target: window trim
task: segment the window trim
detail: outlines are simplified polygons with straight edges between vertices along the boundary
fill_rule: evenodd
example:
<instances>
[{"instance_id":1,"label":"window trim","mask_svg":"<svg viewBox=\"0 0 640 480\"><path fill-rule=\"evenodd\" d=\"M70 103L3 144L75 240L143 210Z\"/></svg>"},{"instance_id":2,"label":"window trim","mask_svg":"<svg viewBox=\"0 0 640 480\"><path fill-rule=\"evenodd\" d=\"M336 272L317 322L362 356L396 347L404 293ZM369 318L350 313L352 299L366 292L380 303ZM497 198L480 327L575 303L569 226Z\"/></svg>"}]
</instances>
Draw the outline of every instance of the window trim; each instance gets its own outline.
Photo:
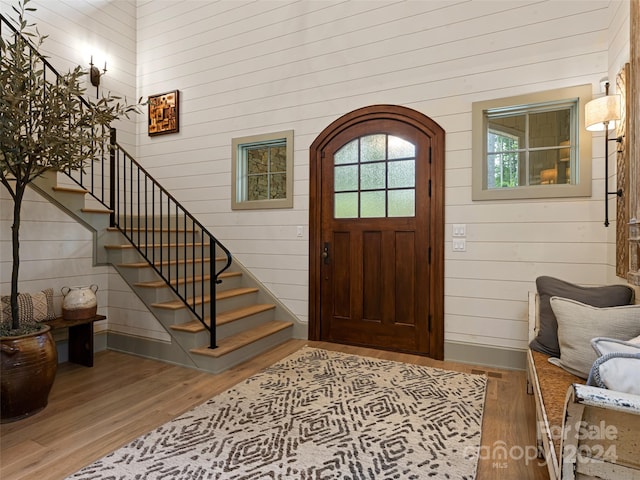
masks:
<instances>
[{"instance_id":1,"label":"window trim","mask_svg":"<svg viewBox=\"0 0 640 480\"><path fill-rule=\"evenodd\" d=\"M270 209L289 208L293 208L293 146L294 130L287 130L285 131L275 132L235 138L232 139L232 152L231 210L237 210ZM267 146L278 140L284 140L286 144L286 197L281 199L251 200L241 200L242 189L239 184L245 180L240 177L246 170L238 163L242 161L242 156L239 154L242 147L250 145L253 146L263 144Z\"/></svg>"},{"instance_id":2,"label":"window trim","mask_svg":"<svg viewBox=\"0 0 640 480\"><path fill-rule=\"evenodd\" d=\"M592 88L590 84L557 89L516 96L472 103L472 200L529 199L573 197L589 197L592 193L592 140L591 133L584 128L584 107L592 96ZM534 108L539 104L555 102L570 101L574 99L578 100L577 112L578 116L578 150L575 164L577 168L577 184L532 185L498 189L490 189L486 188L487 168L485 153L486 122L484 112L488 110L512 107L522 109L528 106Z\"/></svg>"}]
</instances>

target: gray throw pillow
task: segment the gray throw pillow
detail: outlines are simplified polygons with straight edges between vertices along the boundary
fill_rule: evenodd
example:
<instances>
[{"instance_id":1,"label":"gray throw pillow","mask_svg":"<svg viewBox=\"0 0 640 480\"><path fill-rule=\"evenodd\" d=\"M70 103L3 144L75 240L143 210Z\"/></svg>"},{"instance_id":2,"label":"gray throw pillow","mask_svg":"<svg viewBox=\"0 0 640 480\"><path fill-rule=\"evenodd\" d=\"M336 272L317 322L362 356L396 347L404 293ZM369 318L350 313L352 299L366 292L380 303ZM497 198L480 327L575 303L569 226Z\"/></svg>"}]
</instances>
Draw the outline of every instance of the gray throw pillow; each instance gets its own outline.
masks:
<instances>
[{"instance_id":1,"label":"gray throw pillow","mask_svg":"<svg viewBox=\"0 0 640 480\"><path fill-rule=\"evenodd\" d=\"M561 353L557 335L557 319L550 305L550 297L555 296L571 299L596 307L611 307L632 304L634 297L633 289L625 285L610 285L598 287L582 287L553 277L541 276L536 279L536 284L539 297L539 308L540 322L537 337L530 342L529 348L554 357L560 357Z\"/></svg>"},{"instance_id":2,"label":"gray throw pillow","mask_svg":"<svg viewBox=\"0 0 640 480\"><path fill-rule=\"evenodd\" d=\"M615 339L625 340L640 335L640 305L631 305L607 308L597 308L572 300L552 296L550 303L558 322L558 337L560 348L560 358L549 358L550 362L581 378L587 379L592 366L598 357L596 351L592 348L591 341L594 337L607 337Z\"/></svg>"}]
</instances>

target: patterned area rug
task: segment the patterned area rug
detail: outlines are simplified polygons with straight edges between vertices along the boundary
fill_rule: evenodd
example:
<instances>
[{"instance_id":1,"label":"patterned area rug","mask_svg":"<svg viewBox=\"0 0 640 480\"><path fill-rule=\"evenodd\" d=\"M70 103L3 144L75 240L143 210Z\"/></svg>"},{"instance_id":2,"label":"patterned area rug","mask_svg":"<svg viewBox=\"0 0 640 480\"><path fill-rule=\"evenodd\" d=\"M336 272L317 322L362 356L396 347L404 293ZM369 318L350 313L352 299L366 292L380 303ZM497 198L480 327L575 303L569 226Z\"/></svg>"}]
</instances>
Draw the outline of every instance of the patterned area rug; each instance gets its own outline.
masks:
<instances>
[{"instance_id":1,"label":"patterned area rug","mask_svg":"<svg viewBox=\"0 0 640 480\"><path fill-rule=\"evenodd\" d=\"M240 384L86 467L68 478L88 480L145 479L303 479L475 479L486 386L486 377L305 347Z\"/></svg>"}]
</instances>

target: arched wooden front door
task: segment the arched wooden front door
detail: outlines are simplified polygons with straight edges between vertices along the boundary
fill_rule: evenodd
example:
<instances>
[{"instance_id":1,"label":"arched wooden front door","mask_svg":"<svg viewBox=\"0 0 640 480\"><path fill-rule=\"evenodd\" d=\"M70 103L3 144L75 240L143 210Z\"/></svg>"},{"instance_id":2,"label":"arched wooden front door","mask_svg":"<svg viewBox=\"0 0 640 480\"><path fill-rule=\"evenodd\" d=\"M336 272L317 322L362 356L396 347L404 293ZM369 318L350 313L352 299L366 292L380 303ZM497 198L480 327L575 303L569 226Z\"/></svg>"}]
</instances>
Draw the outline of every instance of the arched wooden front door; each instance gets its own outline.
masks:
<instances>
[{"instance_id":1,"label":"arched wooden front door","mask_svg":"<svg viewBox=\"0 0 640 480\"><path fill-rule=\"evenodd\" d=\"M310 147L310 311L309 338L427 355L439 359L443 359L444 237L444 130L431 119L412 109L390 105L375 105L348 113L331 124L319 135Z\"/></svg>"}]
</instances>

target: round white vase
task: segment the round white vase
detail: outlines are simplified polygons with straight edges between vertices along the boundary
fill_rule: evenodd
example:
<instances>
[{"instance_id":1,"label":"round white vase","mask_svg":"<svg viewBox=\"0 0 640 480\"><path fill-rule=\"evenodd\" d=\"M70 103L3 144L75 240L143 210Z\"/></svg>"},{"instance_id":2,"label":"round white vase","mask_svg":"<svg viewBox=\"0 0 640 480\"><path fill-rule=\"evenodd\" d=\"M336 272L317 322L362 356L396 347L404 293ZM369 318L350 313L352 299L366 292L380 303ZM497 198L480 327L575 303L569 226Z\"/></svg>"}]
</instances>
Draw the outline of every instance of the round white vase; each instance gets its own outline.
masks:
<instances>
[{"instance_id":1,"label":"round white vase","mask_svg":"<svg viewBox=\"0 0 640 480\"><path fill-rule=\"evenodd\" d=\"M61 290L63 295L62 314L64 319L70 320L91 318L96 315L97 309L97 300L96 293L98 289L97 285L93 284L88 286L83 286L63 287Z\"/></svg>"}]
</instances>

